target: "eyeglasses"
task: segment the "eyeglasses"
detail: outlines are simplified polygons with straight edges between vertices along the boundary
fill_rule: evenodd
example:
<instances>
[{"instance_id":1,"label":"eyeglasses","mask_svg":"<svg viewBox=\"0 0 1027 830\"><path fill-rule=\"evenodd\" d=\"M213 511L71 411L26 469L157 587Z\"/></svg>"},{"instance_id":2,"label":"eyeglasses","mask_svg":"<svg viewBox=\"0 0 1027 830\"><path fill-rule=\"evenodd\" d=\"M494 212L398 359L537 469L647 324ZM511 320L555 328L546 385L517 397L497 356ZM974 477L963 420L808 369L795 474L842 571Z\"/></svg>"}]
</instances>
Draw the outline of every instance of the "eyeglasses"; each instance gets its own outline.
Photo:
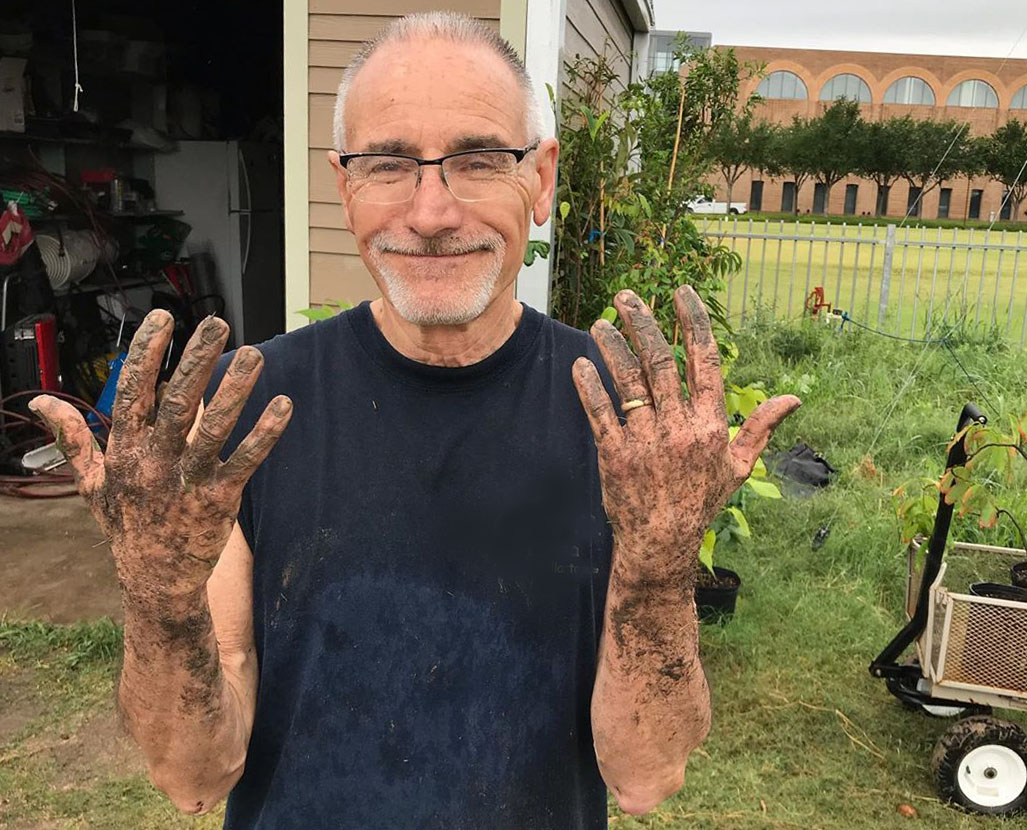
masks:
<instances>
[{"instance_id":1,"label":"eyeglasses","mask_svg":"<svg viewBox=\"0 0 1027 830\"><path fill-rule=\"evenodd\" d=\"M351 190L355 199L369 204L398 204L412 199L421 181L423 166L439 165L443 181L454 197L462 201L475 202L495 198L499 192L496 185L512 176L527 154L539 146L537 141L525 148L493 148L455 152L431 160L398 154L368 153L353 153L340 156L340 165L347 170Z\"/></svg>"}]
</instances>

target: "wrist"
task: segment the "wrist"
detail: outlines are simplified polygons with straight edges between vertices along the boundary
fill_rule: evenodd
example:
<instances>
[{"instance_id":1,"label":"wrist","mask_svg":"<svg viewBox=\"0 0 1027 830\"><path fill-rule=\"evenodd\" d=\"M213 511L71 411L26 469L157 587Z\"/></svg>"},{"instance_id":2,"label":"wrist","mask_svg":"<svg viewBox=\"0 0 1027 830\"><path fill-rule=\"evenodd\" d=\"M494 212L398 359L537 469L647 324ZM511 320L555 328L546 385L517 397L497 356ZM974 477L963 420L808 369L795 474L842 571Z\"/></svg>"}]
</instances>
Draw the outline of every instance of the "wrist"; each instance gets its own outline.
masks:
<instances>
[{"instance_id":1,"label":"wrist","mask_svg":"<svg viewBox=\"0 0 1027 830\"><path fill-rule=\"evenodd\" d=\"M161 545L134 546L123 544L112 544L112 552L123 597L141 600L156 600L162 602L178 600L188 603L195 599L197 594L204 592L215 563L179 550L173 550Z\"/></svg>"},{"instance_id":2,"label":"wrist","mask_svg":"<svg viewBox=\"0 0 1027 830\"><path fill-rule=\"evenodd\" d=\"M693 597L699 563L698 556L704 533L700 531L696 533L681 533L668 540L653 540L638 536L629 541L625 539L615 540L611 565L611 584L615 583L630 593L642 593L655 599L678 600L683 596Z\"/></svg>"}]
</instances>

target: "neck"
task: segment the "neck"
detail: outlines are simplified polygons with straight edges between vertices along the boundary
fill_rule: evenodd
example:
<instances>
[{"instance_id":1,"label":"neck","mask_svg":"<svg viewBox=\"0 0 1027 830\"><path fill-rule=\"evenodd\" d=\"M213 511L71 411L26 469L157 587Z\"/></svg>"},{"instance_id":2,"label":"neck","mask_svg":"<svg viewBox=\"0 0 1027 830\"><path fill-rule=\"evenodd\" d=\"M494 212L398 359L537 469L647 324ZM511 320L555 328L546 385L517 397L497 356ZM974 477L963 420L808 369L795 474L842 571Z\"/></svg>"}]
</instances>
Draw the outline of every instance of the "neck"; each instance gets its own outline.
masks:
<instances>
[{"instance_id":1,"label":"neck","mask_svg":"<svg viewBox=\"0 0 1027 830\"><path fill-rule=\"evenodd\" d=\"M384 297L373 301L371 307L375 322L390 345L406 357L424 364L451 367L467 366L481 361L499 349L517 328L523 311L522 305L516 301L511 290L496 297L479 317L469 323L457 326L420 326L409 322L400 316L394 307Z\"/></svg>"}]
</instances>

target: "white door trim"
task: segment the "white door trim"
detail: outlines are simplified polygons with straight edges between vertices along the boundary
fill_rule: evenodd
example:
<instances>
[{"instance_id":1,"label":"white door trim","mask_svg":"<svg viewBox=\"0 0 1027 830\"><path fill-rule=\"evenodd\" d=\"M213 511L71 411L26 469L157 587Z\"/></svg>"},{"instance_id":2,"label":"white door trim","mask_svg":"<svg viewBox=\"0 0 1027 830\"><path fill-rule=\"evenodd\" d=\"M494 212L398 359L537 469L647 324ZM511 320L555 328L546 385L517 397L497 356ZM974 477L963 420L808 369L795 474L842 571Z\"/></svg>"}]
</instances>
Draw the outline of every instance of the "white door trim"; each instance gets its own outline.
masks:
<instances>
[{"instance_id":1,"label":"white door trim","mask_svg":"<svg viewBox=\"0 0 1027 830\"><path fill-rule=\"evenodd\" d=\"M566 0L527 0L524 55L526 66L541 102L547 135L555 135L555 118L547 91L547 85L558 93L561 56L566 24ZM539 256L531 266L522 266L517 282L516 291L517 299L544 313L548 313L553 262L551 249L550 256L544 259ZM529 239L554 243L553 221L551 216L541 227L531 224Z\"/></svg>"},{"instance_id":2,"label":"white door trim","mask_svg":"<svg viewBox=\"0 0 1027 830\"><path fill-rule=\"evenodd\" d=\"M310 306L309 224L308 47L308 2L284 2L283 9L284 188L285 330L290 332L309 322L297 312Z\"/></svg>"}]
</instances>

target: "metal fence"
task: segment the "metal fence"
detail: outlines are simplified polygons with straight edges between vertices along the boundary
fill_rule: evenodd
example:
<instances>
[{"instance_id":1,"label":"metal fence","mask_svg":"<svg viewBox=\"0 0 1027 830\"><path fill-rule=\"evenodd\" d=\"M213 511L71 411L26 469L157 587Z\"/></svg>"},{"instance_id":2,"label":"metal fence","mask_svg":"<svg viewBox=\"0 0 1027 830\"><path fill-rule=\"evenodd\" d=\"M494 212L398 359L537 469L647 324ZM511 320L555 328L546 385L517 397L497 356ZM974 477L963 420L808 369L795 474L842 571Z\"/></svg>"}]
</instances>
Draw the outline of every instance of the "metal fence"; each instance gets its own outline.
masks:
<instances>
[{"instance_id":1,"label":"metal fence","mask_svg":"<svg viewBox=\"0 0 1027 830\"><path fill-rule=\"evenodd\" d=\"M737 321L763 308L779 318L800 318L815 288L821 287L825 302L860 323L899 336L914 338L929 336L942 323L962 322L975 326L995 329L1022 348L1027 344L1027 275L1020 276L1021 253L1027 266L1027 242L1022 231L922 227L826 222L808 223L733 217L695 217L702 232L741 254L742 270L729 279L724 301L730 317Z\"/></svg>"}]
</instances>

